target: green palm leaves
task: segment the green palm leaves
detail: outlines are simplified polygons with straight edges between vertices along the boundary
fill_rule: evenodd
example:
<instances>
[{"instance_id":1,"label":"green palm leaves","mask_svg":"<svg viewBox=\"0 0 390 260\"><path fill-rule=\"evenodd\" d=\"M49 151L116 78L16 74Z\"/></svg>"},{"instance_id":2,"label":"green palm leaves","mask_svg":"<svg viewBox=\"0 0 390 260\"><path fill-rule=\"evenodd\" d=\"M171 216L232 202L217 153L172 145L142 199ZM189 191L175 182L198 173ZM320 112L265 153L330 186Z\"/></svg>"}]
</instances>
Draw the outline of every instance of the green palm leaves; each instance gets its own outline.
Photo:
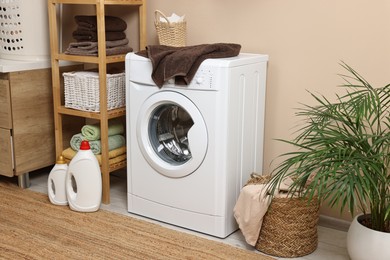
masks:
<instances>
[{"instance_id":1,"label":"green palm leaves","mask_svg":"<svg viewBox=\"0 0 390 260\"><path fill-rule=\"evenodd\" d=\"M361 76L347 64L341 62L341 66L349 73L341 76L346 82L343 86L347 93L342 96L336 96L336 101L332 102L322 95L309 94L317 101L315 106L304 105L297 111L296 116L303 120L297 132L297 136L292 140L278 140L293 145L294 151L280 155L283 160L273 171L270 188L270 192L277 188L282 179L289 176L295 180L289 192L294 193L298 192L303 196L310 199L316 196L322 201L329 203L332 207L336 206L340 207L341 211L348 210L353 215L357 210L365 213L370 212L372 219L372 229L389 232L390 208L390 175L389 171L390 155L390 85L380 88L374 88Z\"/></svg>"}]
</instances>

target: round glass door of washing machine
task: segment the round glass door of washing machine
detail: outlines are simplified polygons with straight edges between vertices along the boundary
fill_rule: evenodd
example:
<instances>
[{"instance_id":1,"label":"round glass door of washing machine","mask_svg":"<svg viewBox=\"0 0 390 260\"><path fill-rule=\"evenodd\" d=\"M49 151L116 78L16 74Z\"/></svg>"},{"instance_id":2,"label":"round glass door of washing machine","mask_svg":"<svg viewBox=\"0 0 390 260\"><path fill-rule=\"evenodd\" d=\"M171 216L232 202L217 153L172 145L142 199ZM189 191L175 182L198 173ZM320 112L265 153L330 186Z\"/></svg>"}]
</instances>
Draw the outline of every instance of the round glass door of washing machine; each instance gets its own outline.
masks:
<instances>
[{"instance_id":1,"label":"round glass door of washing machine","mask_svg":"<svg viewBox=\"0 0 390 260\"><path fill-rule=\"evenodd\" d=\"M207 129L203 117L198 109L191 100L179 93L170 91L161 91L149 97L142 105L138 115L137 124L137 132L138 144L141 151L151 167L159 173L168 177L178 178L187 176L195 171L202 163L206 155L208 142Z\"/></svg>"}]
</instances>

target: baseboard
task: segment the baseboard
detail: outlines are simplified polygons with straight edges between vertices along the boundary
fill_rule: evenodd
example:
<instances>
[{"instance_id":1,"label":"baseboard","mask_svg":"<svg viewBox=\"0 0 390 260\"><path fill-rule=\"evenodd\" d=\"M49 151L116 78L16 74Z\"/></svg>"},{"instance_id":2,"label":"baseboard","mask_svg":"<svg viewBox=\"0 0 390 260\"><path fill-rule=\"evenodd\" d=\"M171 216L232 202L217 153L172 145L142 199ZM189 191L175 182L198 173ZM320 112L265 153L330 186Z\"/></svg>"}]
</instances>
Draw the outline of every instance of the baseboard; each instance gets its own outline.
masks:
<instances>
[{"instance_id":1,"label":"baseboard","mask_svg":"<svg viewBox=\"0 0 390 260\"><path fill-rule=\"evenodd\" d=\"M348 231L350 225L350 221L348 221L327 216L324 215L320 215L319 220L319 225L325 227L331 228L342 231Z\"/></svg>"}]
</instances>

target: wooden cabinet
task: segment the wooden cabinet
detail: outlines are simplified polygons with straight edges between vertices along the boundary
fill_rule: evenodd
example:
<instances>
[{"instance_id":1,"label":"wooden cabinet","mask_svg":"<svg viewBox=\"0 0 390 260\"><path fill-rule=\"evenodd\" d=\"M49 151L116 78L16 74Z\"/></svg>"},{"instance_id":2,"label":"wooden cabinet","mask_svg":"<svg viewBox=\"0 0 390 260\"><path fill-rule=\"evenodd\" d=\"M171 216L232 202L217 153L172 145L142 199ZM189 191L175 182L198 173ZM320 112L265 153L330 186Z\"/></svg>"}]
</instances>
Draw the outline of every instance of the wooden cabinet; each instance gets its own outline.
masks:
<instances>
[{"instance_id":1,"label":"wooden cabinet","mask_svg":"<svg viewBox=\"0 0 390 260\"><path fill-rule=\"evenodd\" d=\"M63 117L67 116L98 120L100 123L101 134L102 162L101 166L103 191L102 202L106 204L110 203L110 173L121 168L126 167L126 162L123 162L110 165L108 154L108 121L115 118L124 117L126 114L126 108L120 108L107 111L107 93L106 78L108 66L115 64L122 64L124 69L125 54L121 55L106 56L105 14L106 6L111 5L120 5L126 8L138 9L139 23L139 44L140 48L144 48L146 44L145 13L146 9L145 4L145 0L48 0L49 23L50 35L51 57L53 89L55 132L55 137L56 155L58 156L62 153L63 149L69 147L68 143L63 142L67 139L63 136ZM93 5L97 19L98 56L88 56L66 55L59 48L59 29L57 8L59 4L80 5ZM63 87L61 84L62 76L59 71L59 60L79 62L89 66L95 65L99 73L99 90L100 112L88 112L67 108L64 105Z\"/></svg>"},{"instance_id":2,"label":"wooden cabinet","mask_svg":"<svg viewBox=\"0 0 390 260\"><path fill-rule=\"evenodd\" d=\"M31 171L51 165L55 162L53 110L51 79L51 69L39 69L37 70L25 71L4 73L0 73L0 174L11 177L16 176L23 176Z\"/></svg>"}]
</instances>

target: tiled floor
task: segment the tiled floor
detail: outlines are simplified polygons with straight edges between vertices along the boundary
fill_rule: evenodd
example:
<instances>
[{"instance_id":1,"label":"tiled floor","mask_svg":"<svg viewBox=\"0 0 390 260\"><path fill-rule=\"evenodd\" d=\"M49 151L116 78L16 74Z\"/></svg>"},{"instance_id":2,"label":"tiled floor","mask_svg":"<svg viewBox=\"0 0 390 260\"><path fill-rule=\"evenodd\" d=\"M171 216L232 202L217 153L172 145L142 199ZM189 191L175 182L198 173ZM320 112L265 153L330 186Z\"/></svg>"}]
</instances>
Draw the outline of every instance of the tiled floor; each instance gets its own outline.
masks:
<instances>
[{"instance_id":1,"label":"tiled floor","mask_svg":"<svg viewBox=\"0 0 390 260\"><path fill-rule=\"evenodd\" d=\"M127 212L126 191L126 174L125 170L112 173L111 178L111 203L107 205L102 204L101 208L129 216L142 219L163 225L163 226L209 239L218 241L248 250L257 252L257 250L246 244L244 239L240 231L235 232L225 239L221 239L177 227L141 217ZM346 232L323 226L318 226L319 242L318 248L312 254L298 258L289 258L287 259L314 260L347 260L349 259L346 248ZM45 169L30 174L30 180L31 184L30 189L38 192L47 193L47 180L50 169ZM277 258L281 260L285 258Z\"/></svg>"}]
</instances>

